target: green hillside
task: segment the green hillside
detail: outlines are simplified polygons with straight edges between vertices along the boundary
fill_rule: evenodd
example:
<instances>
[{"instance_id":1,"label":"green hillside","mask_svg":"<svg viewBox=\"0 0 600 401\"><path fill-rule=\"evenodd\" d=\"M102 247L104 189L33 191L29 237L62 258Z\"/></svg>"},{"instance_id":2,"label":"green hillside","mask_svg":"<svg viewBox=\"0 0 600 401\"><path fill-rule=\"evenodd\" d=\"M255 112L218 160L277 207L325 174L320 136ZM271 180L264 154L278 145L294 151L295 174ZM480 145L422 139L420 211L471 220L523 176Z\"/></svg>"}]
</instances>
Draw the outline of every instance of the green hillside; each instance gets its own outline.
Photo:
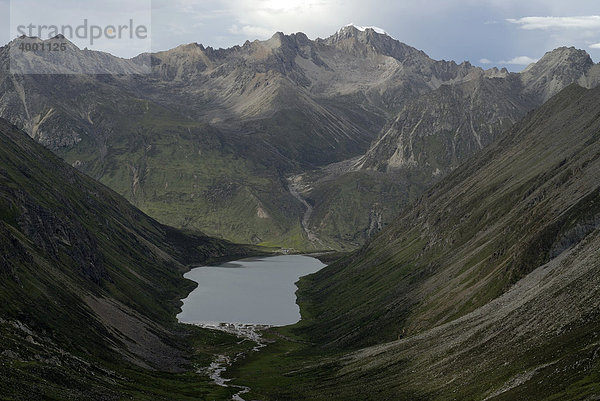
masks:
<instances>
[{"instance_id":1,"label":"green hillside","mask_svg":"<svg viewBox=\"0 0 600 401\"><path fill-rule=\"evenodd\" d=\"M118 399L133 396L137 399L171 399L171 391L180 391L182 399L193 394L228 394L205 379L188 372L193 361L208 364L212 357L212 349L220 343L220 350L237 347L235 338L178 326L175 317L182 299L196 284L183 278L187 263L201 263L255 254L255 250L193 233L185 233L160 224L133 207L119 195L72 168L4 120L0 120L0 295L0 338L2 353L0 368L0 385L2 399ZM189 353L197 343L198 354Z\"/></svg>"}]
</instances>

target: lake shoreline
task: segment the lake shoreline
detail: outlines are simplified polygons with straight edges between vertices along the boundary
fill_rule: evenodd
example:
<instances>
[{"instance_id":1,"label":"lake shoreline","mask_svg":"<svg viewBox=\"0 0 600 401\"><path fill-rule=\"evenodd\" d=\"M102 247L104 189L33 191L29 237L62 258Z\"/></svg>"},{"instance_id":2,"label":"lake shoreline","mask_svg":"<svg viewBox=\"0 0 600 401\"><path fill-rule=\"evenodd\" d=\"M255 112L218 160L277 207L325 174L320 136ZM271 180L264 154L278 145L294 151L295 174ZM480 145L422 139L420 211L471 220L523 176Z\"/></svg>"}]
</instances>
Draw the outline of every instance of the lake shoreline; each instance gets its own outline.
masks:
<instances>
[{"instance_id":1,"label":"lake shoreline","mask_svg":"<svg viewBox=\"0 0 600 401\"><path fill-rule=\"evenodd\" d=\"M327 265L313 257L304 255L280 255L264 257L252 257L226 262L216 266L197 266L183 276L199 284L182 302L181 312L176 316L179 322L192 324L198 322L238 323L267 326L283 326L297 323L301 318L299 308L296 301L297 281L302 277L319 271Z\"/></svg>"}]
</instances>

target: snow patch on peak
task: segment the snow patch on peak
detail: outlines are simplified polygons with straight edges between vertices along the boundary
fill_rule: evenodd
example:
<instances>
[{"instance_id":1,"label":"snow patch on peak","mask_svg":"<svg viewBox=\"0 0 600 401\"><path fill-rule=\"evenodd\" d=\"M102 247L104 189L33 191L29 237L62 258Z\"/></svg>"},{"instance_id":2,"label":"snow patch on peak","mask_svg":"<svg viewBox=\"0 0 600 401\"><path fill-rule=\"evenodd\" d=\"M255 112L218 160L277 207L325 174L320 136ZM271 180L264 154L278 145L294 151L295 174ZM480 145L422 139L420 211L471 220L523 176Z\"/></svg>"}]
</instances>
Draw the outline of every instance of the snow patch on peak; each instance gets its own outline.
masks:
<instances>
[{"instance_id":1,"label":"snow patch on peak","mask_svg":"<svg viewBox=\"0 0 600 401\"><path fill-rule=\"evenodd\" d=\"M370 29L374 30L377 34L387 35L387 33L384 29L374 26L359 26L352 23L345 25L342 29L349 27L353 27L360 31L364 32L366 29Z\"/></svg>"}]
</instances>

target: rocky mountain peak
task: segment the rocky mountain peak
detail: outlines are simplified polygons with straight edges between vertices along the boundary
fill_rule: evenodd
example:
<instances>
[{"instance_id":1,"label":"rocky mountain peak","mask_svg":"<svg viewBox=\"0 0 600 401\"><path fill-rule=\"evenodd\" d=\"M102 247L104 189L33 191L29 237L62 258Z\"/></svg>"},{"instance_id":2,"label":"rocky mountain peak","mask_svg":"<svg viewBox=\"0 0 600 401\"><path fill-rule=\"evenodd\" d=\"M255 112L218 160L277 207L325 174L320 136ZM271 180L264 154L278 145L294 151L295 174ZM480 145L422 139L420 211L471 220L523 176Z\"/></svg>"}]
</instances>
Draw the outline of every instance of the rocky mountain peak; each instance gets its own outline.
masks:
<instances>
[{"instance_id":1,"label":"rocky mountain peak","mask_svg":"<svg viewBox=\"0 0 600 401\"><path fill-rule=\"evenodd\" d=\"M357 26L353 24L348 24L340 29L333 35L326 39L327 44L333 44L350 40L354 40L358 42L366 44L371 43L375 43L385 41L391 41L399 43L399 42L388 35L383 29L376 27L367 27Z\"/></svg>"},{"instance_id":2,"label":"rocky mountain peak","mask_svg":"<svg viewBox=\"0 0 600 401\"><path fill-rule=\"evenodd\" d=\"M535 65L551 64L572 63L593 64L592 59L586 51L572 47L560 47L546 53Z\"/></svg>"},{"instance_id":3,"label":"rocky mountain peak","mask_svg":"<svg viewBox=\"0 0 600 401\"><path fill-rule=\"evenodd\" d=\"M302 46L311 46L313 43L304 33L300 32L292 34L287 35L281 32L276 32L271 38L264 42L259 42L267 45L272 48L282 47L291 48L291 49Z\"/></svg>"},{"instance_id":4,"label":"rocky mountain peak","mask_svg":"<svg viewBox=\"0 0 600 401\"><path fill-rule=\"evenodd\" d=\"M276 32L269 40L276 41L282 42L285 38L286 35L282 32Z\"/></svg>"},{"instance_id":5,"label":"rocky mountain peak","mask_svg":"<svg viewBox=\"0 0 600 401\"><path fill-rule=\"evenodd\" d=\"M573 82L577 82L595 65L587 52L573 47L561 47L548 52L537 62L527 67L521 74L521 79L526 88L526 92L536 94L540 97L540 100L545 101L569 84Z\"/></svg>"},{"instance_id":6,"label":"rocky mountain peak","mask_svg":"<svg viewBox=\"0 0 600 401\"><path fill-rule=\"evenodd\" d=\"M378 54L395 58L401 62L409 60L417 63L431 60L425 53L419 50L397 40L387 34L383 29L375 27L363 27L350 24L343 27L333 35L326 39L318 39L317 42L343 50L352 54L357 54L363 57L369 54Z\"/></svg>"},{"instance_id":7,"label":"rocky mountain peak","mask_svg":"<svg viewBox=\"0 0 600 401\"><path fill-rule=\"evenodd\" d=\"M60 34L49 39L42 39L38 37L20 36L1 49L0 58L5 59L10 58L10 66L13 73L28 74L141 74L149 72L149 64L141 63L142 57L129 60L116 57L104 52L85 49L81 49L64 36Z\"/></svg>"},{"instance_id":8,"label":"rocky mountain peak","mask_svg":"<svg viewBox=\"0 0 600 401\"><path fill-rule=\"evenodd\" d=\"M369 34L376 34L388 36L386 31L384 29L374 26L358 26L352 23L350 23L341 28L337 33L342 33L348 35L356 35L362 32Z\"/></svg>"}]
</instances>

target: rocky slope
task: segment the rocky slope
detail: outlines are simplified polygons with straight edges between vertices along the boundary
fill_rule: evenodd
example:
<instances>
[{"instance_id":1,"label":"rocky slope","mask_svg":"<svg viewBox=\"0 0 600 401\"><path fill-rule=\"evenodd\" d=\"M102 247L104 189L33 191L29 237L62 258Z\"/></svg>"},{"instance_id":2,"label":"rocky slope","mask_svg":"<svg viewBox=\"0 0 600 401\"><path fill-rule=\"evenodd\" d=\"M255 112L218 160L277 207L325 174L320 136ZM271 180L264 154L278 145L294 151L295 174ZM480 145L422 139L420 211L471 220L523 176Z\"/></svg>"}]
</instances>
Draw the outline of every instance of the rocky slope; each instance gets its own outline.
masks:
<instances>
[{"instance_id":1,"label":"rocky slope","mask_svg":"<svg viewBox=\"0 0 600 401\"><path fill-rule=\"evenodd\" d=\"M406 102L402 108L366 153L333 174L325 175L318 172L303 178L306 197L313 199L316 205L326 205L320 210L318 206L311 224L318 236L335 237L337 232L330 227L342 226L345 218L342 211L350 206L336 201L338 191L344 188L355 185L369 177L373 180L394 181L398 184L391 187L377 199L359 195L352 202L360 204L364 210L381 209L384 223L389 222L399 210L398 205L402 205L463 163L490 143L533 108L538 107L559 91L574 82L591 89L599 83L597 67L586 52L572 48L559 48L546 54L543 58L519 74L500 74L489 76L481 72L473 73L471 79L464 82L443 85L437 89ZM365 228L366 220L363 215L361 229ZM338 238L343 241L349 239L337 234ZM382 172L387 174L367 173L371 171ZM338 190L326 191L333 186Z\"/></svg>"},{"instance_id":2,"label":"rocky slope","mask_svg":"<svg viewBox=\"0 0 600 401\"><path fill-rule=\"evenodd\" d=\"M162 375L166 381L169 374L151 372L177 372L190 367L187 333L176 327L175 315L181 298L195 285L182 277L187 264L253 254L253 250L197 234L185 233L160 224L133 207L117 194L67 165L8 122L0 119L0 278L0 325L1 341L0 385L2 396L11 399L118 399L144 393L158 395L154 375Z\"/></svg>"},{"instance_id":3,"label":"rocky slope","mask_svg":"<svg viewBox=\"0 0 600 401\"><path fill-rule=\"evenodd\" d=\"M537 111L529 114L498 140L436 184L389 226L360 250L301 281L299 298L306 321L288 331L317 346L308 348L281 342L271 349L272 354L240 366L235 375L263 384L252 388L265 399L283 399L293 393L309 399L368 399L433 400L596 399L600 394L599 378L600 366L598 331L600 327L599 304L600 184L600 88L588 90L573 84L559 93ZM274 385L277 380L262 381L254 376L253 369L280 375L285 385Z\"/></svg>"},{"instance_id":4,"label":"rocky slope","mask_svg":"<svg viewBox=\"0 0 600 401\"><path fill-rule=\"evenodd\" d=\"M467 82L453 85L445 85L408 103L400 112L390 126L355 165L358 169L393 170L417 168L424 168L433 173L450 171L488 144L533 108L538 107L573 82L589 88L594 87L599 83L595 74L596 66L585 51L572 48L559 48L547 53L537 62L529 66L521 73L490 77L480 74Z\"/></svg>"}]
</instances>

